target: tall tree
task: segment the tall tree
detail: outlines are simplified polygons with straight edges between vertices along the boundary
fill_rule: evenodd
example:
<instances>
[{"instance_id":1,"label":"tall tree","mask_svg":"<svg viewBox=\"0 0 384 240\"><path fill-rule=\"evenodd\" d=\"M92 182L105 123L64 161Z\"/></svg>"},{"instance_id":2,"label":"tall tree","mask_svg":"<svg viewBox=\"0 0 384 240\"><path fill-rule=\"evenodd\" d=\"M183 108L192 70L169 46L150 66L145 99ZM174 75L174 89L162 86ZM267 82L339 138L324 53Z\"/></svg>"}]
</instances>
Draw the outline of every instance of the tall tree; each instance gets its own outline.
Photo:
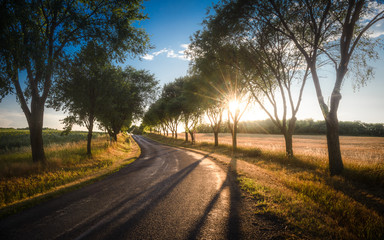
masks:
<instances>
[{"instance_id":1,"label":"tall tree","mask_svg":"<svg viewBox=\"0 0 384 240\"><path fill-rule=\"evenodd\" d=\"M115 70L111 65L109 60L111 56L101 47L94 42L90 42L82 50L74 60L70 62L66 62L59 70L56 75L56 85L53 89L53 93L48 102L50 107L70 113L70 116L64 119L67 131L71 131L73 123L81 126L85 126L88 130L87 143L87 152L88 156L92 156L91 149L91 144L94 125L98 111L102 111L107 108L105 99L109 97L105 90L109 84L109 80L113 75Z\"/></svg>"},{"instance_id":2,"label":"tall tree","mask_svg":"<svg viewBox=\"0 0 384 240\"><path fill-rule=\"evenodd\" d=\"M164 123L166 124L168 129L172 132L172 137L177 138L177 131L181 118L183 109L182 108L182 104L181 100L183 84L182 80L178 80L164 85L161 97L163 104L165 104L165 119L166 119Z\"/></svg>"},{"instance_id":3,"label":"tall tree","mask_svg":"<svg viewBox=\"0 0 384 240\"><path fill-rule=\"evenodd\" d=\"M197 126L203 114L203 109L204 99L198 93L201 89L200 80L198 76L192 76L186 76L182 78L183 82L183 86L181 98L182 106L182 114L185 126L186 141L188 141L188 132L191 137L191 143L194 144L196 139L195 138L195 134Z\"/></svg>"},{"instance_id":4,"label":"tall tree","mask_svg":"<svg viewBox=\"0 0 384 240\"><path fill-rule=\"evenodd\" d=\"M240 70L247 78L248 88L254 99L266 113L272 121L279 129L284 136L286 153L287 157L293 157L293 143L292 138L295 128L296 118L301 102L303 92L309 72L301 54L296 49L291 41L278 32L272 31L268 28L264 29L259 29L256 31L250 31L254 33L249 38L243 37L248 40L242 42L243 50L241 55L244 59L244 63ZM296 91L295 84L299 87Z\"/></svg>"},{"instance_id":5,"label":"tall tree","mask_svg":"<svg viewBox=\"0 0 384 240\"><path fill-rule=\"evenodd\" d=\"M353 0L347 1L327 0L323 1L311 0L281 1L271 0L264 1L231 1L230 5L235 4L238 11L237 16L246 24L265 24L292 40L296 48L300 51L308 65L316 91L318 102L326 123L330 175L341 174L343 167L339 139L339 126L337 114L341 98L341 88L348 70L352 69L356 70L359 81L363 82L372 76L372 70L367 64L367 58L373 58L377 56L372 50L373 39L368 36L368 30L375 24L384 19L384 12L380 1ZM336 76L333 89L330 98L329 105L325 102L318 71L319 62L323 62L326 58L334 67Z\"/></svg>"},{"instance_id":6,"label":"tall tree","mask_svg":"<svg viewBox=\"0 0 384 240\"><path fill-rule=\"evenodd\" d=\"M30 131L32 157L34 162L45 162L45 158L42 135L44 108L54 82L53 76L59 61L63 61L72 55L83 45L92 40L98 42L109 49L122 59L127 51L132 55L143 54L148 47L148 37L143 30L133 27L132 23L147 18L142 12L141 0L124 1L114 0L77 1L69 0L13 1L1 0L0 5L1 26L0 33L0 84L2 97L11 92L15 92L19 103L26 117ZM24 70L27 76L24 86L19 76Z\"/></svg>"},{"instance_id":7,"label":"tall tree","mask_svg":"<svg viewBox=\"0 0 384 240\"><path fill-rule=\"evenodd\" d=\"M127 67L123 72L120 68L115 68L115 71L104 91L106 92L107 97L103 98L105 108L99 110L96 117L101 124L105 127L114 141L117 141L117 136L120 132L123 126L130 128L133 121L142 117L145 109L154 99L157 83L153 75L144 70L137 70L131 67Z\"/></svg>"},{"instance_id":8,"label":"tall tree","mask_svg":"<svg viewBox=\"0 0 384 240\"><path fill-rule=\"evenodd\" d=\"M237 146L237 126L250 101L248 92L246 86L246 79L240 73L238 66L240 63L239 48L220 33L224 29L217 25L213 25L212 22L205 21L204 30L196 32L193 37L189 49L189 55L192 56L192 60L191 71L205 77L211 84L215 91L217 101L222 101L222 105L226 106L228 109L228 124L232 134L232 142L233 150L236 150ZM232 111L228 108L230 103L241 104Z\"/></svg>"}]
</instances>

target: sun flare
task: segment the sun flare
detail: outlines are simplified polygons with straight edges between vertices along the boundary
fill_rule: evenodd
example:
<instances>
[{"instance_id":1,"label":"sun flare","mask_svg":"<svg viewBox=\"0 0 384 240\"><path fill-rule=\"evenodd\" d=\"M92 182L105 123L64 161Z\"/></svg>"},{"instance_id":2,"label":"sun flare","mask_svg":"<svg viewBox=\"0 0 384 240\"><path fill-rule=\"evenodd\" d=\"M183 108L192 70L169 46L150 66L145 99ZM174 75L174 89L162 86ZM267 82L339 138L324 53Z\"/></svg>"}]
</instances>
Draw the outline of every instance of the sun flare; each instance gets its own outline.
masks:
<instances>
[{"instance_id":1,"label":"sun flare","mask_svg":"<svg viewBox=\"0 0 384 240\"><path fill-rule=\"evenodd\" d=\"M240 104L237 100L233 99L228 102L228 107L230 112L235 113L235 112L240 110Z\"/></svg>"}]
</instances>

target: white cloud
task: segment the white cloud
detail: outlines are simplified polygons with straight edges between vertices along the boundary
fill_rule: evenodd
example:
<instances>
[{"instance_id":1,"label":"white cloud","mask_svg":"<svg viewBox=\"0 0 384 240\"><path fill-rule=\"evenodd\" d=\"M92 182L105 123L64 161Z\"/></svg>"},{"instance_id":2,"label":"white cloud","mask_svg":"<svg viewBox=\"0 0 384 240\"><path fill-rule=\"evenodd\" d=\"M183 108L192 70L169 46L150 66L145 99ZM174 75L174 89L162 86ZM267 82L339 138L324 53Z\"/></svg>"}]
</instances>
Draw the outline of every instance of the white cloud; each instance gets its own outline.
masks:
<instances>
[{"instance_id":1,"label":"white cloud","mask_svg":"<svg viewBox=\"0 0 384 240\"><path fill-rule=\"evenodd\" d=\"M369 35L374 38L378 37L382 35L384 35L384 25L379 22L378 23L371 27L370 32L370 34Z\"/></svg>"},{"instance_id":2,"label":"white cloud","mask_svg":"<svg viewBox=\"0 0 384 240\"><path fill-rule=\"evenodd\" d=\"M150 61L154 59L154 55L147 54L142 57L142 58L146 60Z\"/></svg>"},{"instance_id":3,"label":"white cloud","mask_svg":"<svg viewBox=\"0 0 384 240\"><path fill-rule=\"evenodd\" d=\"M174 50L170 50L172 49L168 50L167 55L168 58L178 58L179 56L179 55L174 53Z\"/></svg>"},{"instance_id":4,"label":"white cloud","mask_svg":"<svg viewBox=\"0 0 384 240\"><path fill-rule=\"evenodd\" d=\"M7 127L22 128L28 126L27 123L25 116L22 111L18 109L12 110L4 109L0 109L0 126L3 127Z\"/></svg>"},{"instance_id":5,"label":"white cloud","mask_svg":"<svg viewBox=\"0 0 384 240\"><path fill-rule=\"evenodd\" d=\"M185 50L188 48L189 44L182 44L179 46L183 49L176 52L174 51L176 50L170 49L164 48L164 49L154 52L150 54L147 54L141 58L150 61L154 59L154 57L156 57L165 53L167 58L174 58L187 61L191 60L185 55Z\"/></svg>"},{"instance_id":6,"label":"white cloud","mask_svg":"<svg viewBox=\"0 0 384 240\"><path fill-rule=\"evenodd\" d=\"M165 48L161 50L153 53L154 56L157 56L163 53L165 53L169 51Z\"/></svg>"},{"instance_id":7,"label":"white cloud","mask_svg":"<svg viewBox=\"0 0 384 240\"><path fill-rule=\"evenodd\" d=\"M383 16L384 6L384 4L375 2L369 2L368 6L369 10L365 15L361 17L360 23L364 26L369 22L376 16L379 15ZM368 31L369 36L373 38L380 37L378 36L384 35L384 29L383 20L380 20L380 21L373 25Z\"/></svg>"}]
</instances>

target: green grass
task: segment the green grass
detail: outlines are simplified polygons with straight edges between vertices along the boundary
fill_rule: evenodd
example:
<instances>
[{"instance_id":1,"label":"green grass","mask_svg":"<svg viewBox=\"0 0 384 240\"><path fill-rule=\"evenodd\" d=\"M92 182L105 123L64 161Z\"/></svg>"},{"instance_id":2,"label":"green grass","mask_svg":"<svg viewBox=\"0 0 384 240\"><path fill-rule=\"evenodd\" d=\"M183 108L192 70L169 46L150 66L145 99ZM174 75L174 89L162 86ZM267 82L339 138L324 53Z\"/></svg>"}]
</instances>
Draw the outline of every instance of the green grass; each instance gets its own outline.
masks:
<instances>
[{"instance_id":1,"label":"green grass","mask_svg":"<svg viewBox=\"0 0 384 240\"><path fill-rule=\"evenodd\" d=\"M308 237L312 239L384 239L384 166L377 164L357 164L349 163L345 165L345 170L341 176L329 177L327 159L318 156L298 155L291 159L286 158L283 152L277 152L269 150L246 148L240 147L235 154L238 169L242 169L238 175L239 186L250 195L254 201L256 209L255 214L263 214L272 215L284 220L294 231L298 238ZM220 145L216 147L210 143L199 143L192 145L181 140L177 140L157 135L149 134L151 138L168 144L197 149L225 156L229 159L233 158L230 145ZM253 164L255 169L253 173L247 167L241 168L242 161Z\"/></svg>"},{"instance_id":2,"label":"green grass","mask_svg":"<svg viewBox=\"0 0 384 240\"><path fill-rule=\"evenodd\" d=\"M6 152L14 150L14 151L18 151L24 147L30 147L29 130L22 129L20 130L18 129L0 128L0 154ZM83 141L87 137L87 132L81 131L73 131L66 135L61 135L62 131L51 129L43 129L43 141L45 146L49 146L53 144L61 144L73 142ZM99 137L104 135L104 133L96 132L93 135L93 139L97 139Z\"/></svg>"},{"instance_id":3,"label":"green grass","mask_svg":"<svg viewBox=\"0 0 384 240\"><path fill-rule=\"evenodd\" d=\"M53 143L46 147L45 150L47 159L46 164L33 163L30 150L25 147L18 151L12 150L0 154L0 209L9 206L21 201L35 197L57 189L62 186L73 183L75 183L113 171L124 165L128 164L138 157L140 151L134 141L128 141L131 137L127 135L120 135L117 143L111 144L108 141L107 135L98 137L92 141L92 159L86 155L86 140L61 143Z\"/></svg>"}]
</instances>

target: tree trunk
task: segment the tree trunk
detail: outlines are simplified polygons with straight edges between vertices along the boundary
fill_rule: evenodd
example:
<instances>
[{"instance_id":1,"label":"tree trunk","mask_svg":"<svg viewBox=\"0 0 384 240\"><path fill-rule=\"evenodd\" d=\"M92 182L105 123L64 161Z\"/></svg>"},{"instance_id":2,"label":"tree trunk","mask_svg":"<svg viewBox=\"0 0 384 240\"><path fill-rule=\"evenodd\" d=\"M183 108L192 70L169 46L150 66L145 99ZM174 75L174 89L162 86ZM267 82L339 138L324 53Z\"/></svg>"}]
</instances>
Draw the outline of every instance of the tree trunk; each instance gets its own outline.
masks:
<instances>
[{"instance_id":1,"label":"tree trunk","mask_svg":"<svg viewBox=\"0 0 384 240\"><path fill-rule=\"evenodd\" d=\"M185 134L185 141L188 142L188 133L186 129Z\"/></svg>"},{"instance_id":2,"label":"tree trunk","mask_svg":"<svg viewBox=\"0 0 384 240\"><path fill-rule=\"evenodd\" d=\"M91 157L92 156L91 149L91 145L93 130L94 119L93 114L90 114L89 118L88 122L89 120L89 125L87 139L87 153L88 157Z\"/></svg>"},{"instance_id":3,"label":"tree trunk","mask_svg":"<svg viewBox=\"0 0 384 240\"><path fill-rule=\"evenodd\" d=\"M294 155L293 150L293 135L295 127L296 122L297 120L294 113L294 116L289 120L288 125L288 131L287 129L285 133L283 131L284 138L285 136L286 150L286 156L289 158L293 158Z\"/></svg>"},{"instance_id":4,"label":"tree trunk","mask_svg":"<svg viewBox=\"0 0 384 240\"><path fill-rule=\"evenodd\" d=\"M218 146L218 131L216 132L214 132L214 143L215 145L213 146Z\"/></svg>"},{"instance_id":5,"label":"tree trunk","mask_svg":"<svg viewBox=\"0 0 384 240\"><path fill-rule=\"evenodd\" d=\"M286 150L286 156L289 158L293 158L293 148L292 133L287 132L287 133L284 134Z\"/></svg>"},{"instance_id":6,"label":"tree trunk","mask_svg":"<svg viewBox=\"0 0 384 240\"><path fill-rule=\"evenodd\" d=\"M40 104L34 100L32 98L31 109L31 114L28 123L30 131L30 138L31 144L32 158L33 162L40 162L44 164L46 161L45 153L44 150L42 132L43 124L44 108L44 104Z\"/></svg>"},{"instance_id":7,"label":"tree trunk","mask_svg":"<svg viewBox=\"0 0 384 240\"><path fill-rule=\"evenodd\" d=\"M192 145L195 144L194 134L192 130L190 133L191 139L191 143Z\"/></svg>"},{"instance_id":8,"label":"tree trunk","mask_svg":"<svg viewBox=\"0 0 384 240\"><path fill-rule=\"evenodd\" d=\"M235 120L233 124L232 139L232 148L235 153L237 149L237 123Z\"/></svg>"},{"instance_id":9,"label":"tree trunk","mask_svg":"<svg viewBox=\"0 0 384 240\"><path fill-rule=\"evenodd\" d=\"M329 158L329 168L331 176L341 174L343 170L343 164L341 154L339 138L339 125L337 117L335 114L330 114L326 117L327 137L328 154Z\"/></svg>"}]
</instances>

